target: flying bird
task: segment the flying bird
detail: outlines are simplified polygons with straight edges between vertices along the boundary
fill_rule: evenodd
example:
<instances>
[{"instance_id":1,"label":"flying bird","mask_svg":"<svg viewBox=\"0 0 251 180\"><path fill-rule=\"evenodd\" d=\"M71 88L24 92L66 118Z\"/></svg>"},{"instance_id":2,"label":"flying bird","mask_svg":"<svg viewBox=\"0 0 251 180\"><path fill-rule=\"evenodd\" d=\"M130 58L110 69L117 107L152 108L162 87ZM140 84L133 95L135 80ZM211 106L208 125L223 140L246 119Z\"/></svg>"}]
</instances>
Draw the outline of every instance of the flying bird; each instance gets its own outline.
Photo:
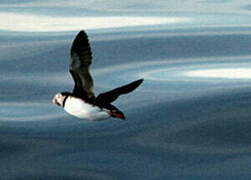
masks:
<instances>
[{"instance_id":1,"label":"flying bird","mask_svg":"<svg viewBox=\"0 0 251 180\"><path fill-rule=\"evenodd\" d=\"M94 86L93 79L90 73L89 68L92 62L92 55L91 48L89 43L87 34L83 30L78 33L73 42L70 53L71 57L69 67L69 71L73 79L75 84L72 93L68 92L64 92L58 93L53 97L52 102L57 105L63 107L66 112L72 115L81 119L94 120L101 120L106 119L110 117L117 118L124 120L125 118L123 112L113 105L111 103L117 99L120 95L127 94L136 89L143 81L143 79L140 79L120 87L114 89L107 92L102 93L97 96L94 95L93 88Z\"/></svg>"}]
</instances>

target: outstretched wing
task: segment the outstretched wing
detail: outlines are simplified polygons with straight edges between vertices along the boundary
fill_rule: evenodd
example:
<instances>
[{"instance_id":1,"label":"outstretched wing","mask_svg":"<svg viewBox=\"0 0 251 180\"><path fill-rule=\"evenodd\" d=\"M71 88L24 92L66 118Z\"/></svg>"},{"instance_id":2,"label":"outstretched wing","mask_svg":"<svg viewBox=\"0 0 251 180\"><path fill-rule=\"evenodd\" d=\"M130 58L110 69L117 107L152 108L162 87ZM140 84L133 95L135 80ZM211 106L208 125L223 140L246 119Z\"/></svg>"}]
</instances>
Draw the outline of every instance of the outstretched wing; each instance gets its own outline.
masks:
<instances>
[{"instance_id":1,"label":"outstretched wing","mask_svg":"<svg viewBox=\"0 0 251 180\"><path fill-rule=\"evenodd\" d=\"M92 55L90 46L87 35L84 31L80 31L74 40L71 49L71 60L69 70L74 80L75 84L73 91L74 96L82 98L86 100L95 98L94 97L93 86L93 80L89 71L89 66L91 65L92 61Z\"/></svg>"},{"instance_id":2,"label":"outstretched wing","mask_svg":"<svg viewBox=\"0 0 251 180\"><path fill-rule=\"evenodd\" d=\"M114 101L121 95L129 93L137 88L143 81L143 79L140 79L138 80L123 86L117 88L107 92L99 94L95 101L97 105L101 107L105 107L109 104Z\"/></svg>"}]
</instances>

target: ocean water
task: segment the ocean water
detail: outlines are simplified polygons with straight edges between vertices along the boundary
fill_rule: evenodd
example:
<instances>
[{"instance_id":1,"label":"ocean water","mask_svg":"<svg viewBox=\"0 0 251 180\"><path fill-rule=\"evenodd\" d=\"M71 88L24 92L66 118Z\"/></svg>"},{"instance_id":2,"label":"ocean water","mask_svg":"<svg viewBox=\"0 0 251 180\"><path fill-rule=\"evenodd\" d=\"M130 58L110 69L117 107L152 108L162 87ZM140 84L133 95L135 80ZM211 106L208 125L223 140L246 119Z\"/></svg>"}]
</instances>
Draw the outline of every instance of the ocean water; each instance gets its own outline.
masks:
<instances>
[{"instance_id":1,"label":"ocean water","mask_svg":"<svg viewBox=\"0 0 251 180\"><path fill-rule=\"evenodd\" d=\"M21 2L16 0L1 0L0 5L0 91L0 179L54 179L87 179L108 180L112 179L159 180L247 180L251 179L251 22L251 2L240 0L220 0L156 1L145 0L136 2L131 0L120 2L113 0L106 1L100 0L77 0L72 2L64 0L46 1L26 0ZM73 38L82 28L88 33L93 53L92 73L95 83L95 92L98 94L140 78L145 78L144 83L133 93L119 98L115 103L126 115L127 121L114 119L98 122L93 122L78 119L65 113L62 109L52 104L51 99L57 92L72 91L73 82L68 72L69 52Z\"/></svg>"}]
</instances>

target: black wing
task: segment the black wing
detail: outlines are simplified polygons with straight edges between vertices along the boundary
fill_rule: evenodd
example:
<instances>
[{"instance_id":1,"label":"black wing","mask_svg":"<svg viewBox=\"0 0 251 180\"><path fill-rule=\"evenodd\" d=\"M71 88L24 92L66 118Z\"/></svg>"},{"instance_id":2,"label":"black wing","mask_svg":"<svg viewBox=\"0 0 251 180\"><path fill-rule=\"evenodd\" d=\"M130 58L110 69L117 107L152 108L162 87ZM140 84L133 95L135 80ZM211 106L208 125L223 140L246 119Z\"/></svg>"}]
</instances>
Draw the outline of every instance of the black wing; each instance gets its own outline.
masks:
<instances>
[{"instance_id":1,"label":"black wing","mask_svg":"<svg viewBox=\"0 0 251 180\"><path fill-rule=\"evenodd\" d=\"M99 94L95 101L96 104L101 107L105 107L109 104L114 101L121 95L129 93L137 88L143 81L143 79L140 79L131 83L117 88L107 92Z\"/></svg>"},{"instance_id":2,"label":"black wing","mask_svg":"<svg viewBox=\"0 0 251 180\"><path fill-rule=\"evenodd\" d=\"M73 95L82 98L86 100L88 99L92 99L96 96L94 96L93 87L93 80L89 71L89 66L91 65L92 61L92 55L90 46L87 35L84 31L80 31L74 40L71 49L71 60L69 70L74 80L75 84L73 91Z\"/></svg>"}]
</instances>

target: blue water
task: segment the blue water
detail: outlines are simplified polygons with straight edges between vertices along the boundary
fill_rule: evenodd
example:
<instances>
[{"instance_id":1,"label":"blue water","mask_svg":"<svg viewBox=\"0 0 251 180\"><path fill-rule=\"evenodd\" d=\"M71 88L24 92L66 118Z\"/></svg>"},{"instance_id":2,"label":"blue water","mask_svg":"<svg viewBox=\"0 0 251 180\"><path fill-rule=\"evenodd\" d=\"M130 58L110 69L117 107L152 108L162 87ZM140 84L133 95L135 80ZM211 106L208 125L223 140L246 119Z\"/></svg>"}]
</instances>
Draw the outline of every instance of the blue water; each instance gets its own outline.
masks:
<instances>
[{"instance_id":1,"label":"blue water","mask_svg":"<svg viewBox=\"0 0 251 180\"><path fill-rule=\"evenodd\" d=\"M242 180L251 178L251 59L251 42L250 3L243 1L212 0L167 1L152 2L147 0L136 3L130 0L119 3L115 1L58 1L4 1L0 2L0 16L2 24L0 30L0 165L1 179L105 179L198 180ZM134 92L126 96L121 96L115 103L125 114L128 120L124 121L115 119L99 122L81 120L69 115L51 103L52 97L58 92L72 90L73 82L68 72L69 52L72 41L80 29L85 29L88 33L93 53L92 73L94 78L96 94L127 83L139 78L145 78L144 83ZM81 20L66 18L79 18L102 17L102 20L83 19ZM103 22L111 17L122 18L118 21L110 20ZM135 25L130 24L133 19L141 17ZM127 16L132 19L123 21ZM173 22L165 21L169 17ZM158 23L158 18L165 20ZM96 25L92 23L98 21Z\"/></svg>"}]
</instances>

